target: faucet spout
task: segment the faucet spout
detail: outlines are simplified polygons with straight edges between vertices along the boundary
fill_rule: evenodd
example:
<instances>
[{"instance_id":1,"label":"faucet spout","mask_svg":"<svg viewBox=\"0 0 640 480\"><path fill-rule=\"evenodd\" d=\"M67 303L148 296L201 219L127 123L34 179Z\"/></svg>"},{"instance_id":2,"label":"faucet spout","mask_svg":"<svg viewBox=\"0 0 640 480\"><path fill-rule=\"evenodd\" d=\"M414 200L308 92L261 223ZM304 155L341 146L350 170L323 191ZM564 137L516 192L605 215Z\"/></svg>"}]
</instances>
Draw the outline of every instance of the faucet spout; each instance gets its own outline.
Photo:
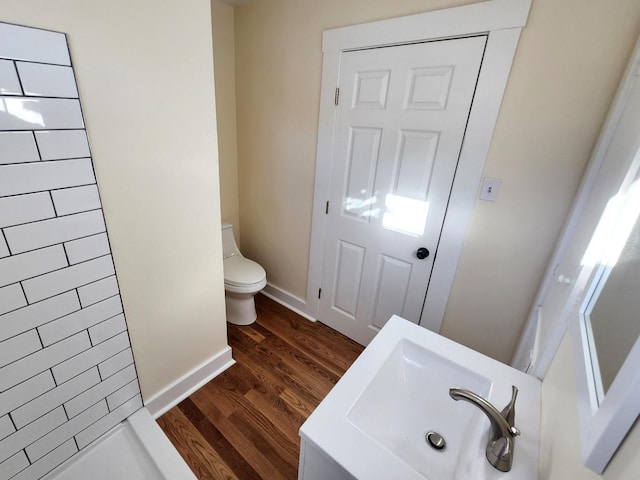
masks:
<instances>
[{"instance_id":1,"label":"faucet spout","mask_svg":"<svg viewBox=\"0 0 640 480\"><path fill-rule=\"evenodd\" d=\"M450 388L449 393L453 400L463 400L476 406L487 416L491 424L491 428L486 449L486 457L490 464L500 471L507 472L511 469L515 442L515 436L519 435L520 431L514 426L515 414L515 403L518 391L517 386L512 386L512 397L510 402L501 412L489 402L480 396L468 390L460 388Z\"/></svg>"}]
</instances>

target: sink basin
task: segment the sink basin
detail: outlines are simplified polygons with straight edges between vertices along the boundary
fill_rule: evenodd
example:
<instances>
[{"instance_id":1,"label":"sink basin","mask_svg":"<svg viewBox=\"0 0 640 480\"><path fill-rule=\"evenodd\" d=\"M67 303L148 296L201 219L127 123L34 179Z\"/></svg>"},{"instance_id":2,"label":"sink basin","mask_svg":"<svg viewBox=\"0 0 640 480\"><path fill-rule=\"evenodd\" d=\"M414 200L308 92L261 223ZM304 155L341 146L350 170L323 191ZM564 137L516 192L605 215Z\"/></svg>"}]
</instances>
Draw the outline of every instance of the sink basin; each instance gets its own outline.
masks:
<instances>
[{"instance_id":1,"label":"sink basin","mask_svg":"<svg viewBox=\"0 0 640 480\"><path fill-rule=\"evenodd\" d=\"M478 442L485 441L477 433L484 417L475 407L452 401L448 391L451 386L466 388L484 397L488 396L491 386L490 380L447 359L423 348L408 340L402 340L395 347L364 391L347 414L347 419L356 426L428 478L454 478L456 467L462 463L464 453L477 450ZM446 448L439 450L428 445L425 439L426 434L433 431L445 439ZM455 377L456 385L450 384Z\"/></svg>"},{"instance_id":2,"label":"sink basin","mask_svg":"<svg viewBox=\"0 0 640 480\"><path fill-rule=\"evenodd\" d=\"M535 480L537 475L540 411L540 381L499 362L394 315L301 427L301 449L299 479L353 479L380 480L397 479L459 480L463 479L486 480L508 479ZM515 424L522 432L516 441L512 471L505 473L494 469L485 458L485 449L490 426L487 418L478 408L466 402L456 402L449 397L449 387L460 387L470 390L487 399L500 410L510 401L512 384L519 387ZM426 443L425 436L430 431L438 433L446 441L446 448L438 450Z\"/></svg>"}]
</instances>

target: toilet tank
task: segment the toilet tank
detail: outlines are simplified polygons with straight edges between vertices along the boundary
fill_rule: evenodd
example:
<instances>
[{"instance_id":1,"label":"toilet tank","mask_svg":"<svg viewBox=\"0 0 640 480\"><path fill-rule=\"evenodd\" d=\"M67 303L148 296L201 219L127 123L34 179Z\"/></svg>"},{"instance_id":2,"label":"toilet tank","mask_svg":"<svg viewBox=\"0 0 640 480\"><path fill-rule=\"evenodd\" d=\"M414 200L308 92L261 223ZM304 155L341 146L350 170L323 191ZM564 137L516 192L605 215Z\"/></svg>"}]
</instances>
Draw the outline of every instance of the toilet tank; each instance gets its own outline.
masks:
<instances>
[{"instance_id":1,"label":"toilet tank","mask_svg":"<svg viewBox=\"0 0 640 480\"><path fill-rule=\"evenodd\" d=\"M234 237L233 228L231 224L226 223L222 225L222 239L223 255L223 259L236 255L241 255L237 245Z\"/></svg>"}]
</instances>

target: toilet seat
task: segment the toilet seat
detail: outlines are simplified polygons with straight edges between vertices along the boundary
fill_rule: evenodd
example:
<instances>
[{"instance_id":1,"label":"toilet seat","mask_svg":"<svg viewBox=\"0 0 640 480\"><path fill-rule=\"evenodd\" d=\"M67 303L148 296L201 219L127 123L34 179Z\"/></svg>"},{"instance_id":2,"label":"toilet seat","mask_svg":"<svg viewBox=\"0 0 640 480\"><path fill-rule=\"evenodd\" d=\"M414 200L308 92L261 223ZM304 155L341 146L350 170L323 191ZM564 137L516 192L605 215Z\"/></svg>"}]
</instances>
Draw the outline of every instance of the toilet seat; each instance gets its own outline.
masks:
<instances>
[{"instance_id":1,"label":"toilet seat","mask_svg":"<svg viewBox=\"0 0 640 480\"><path fill-rule=\"evenodd\" d=\"M262 266L255 262L239 255L235 255L223 260L225 290L237 293L247 293L259 291L266 285L266 273Z\"/></svg>"}]
</instances>

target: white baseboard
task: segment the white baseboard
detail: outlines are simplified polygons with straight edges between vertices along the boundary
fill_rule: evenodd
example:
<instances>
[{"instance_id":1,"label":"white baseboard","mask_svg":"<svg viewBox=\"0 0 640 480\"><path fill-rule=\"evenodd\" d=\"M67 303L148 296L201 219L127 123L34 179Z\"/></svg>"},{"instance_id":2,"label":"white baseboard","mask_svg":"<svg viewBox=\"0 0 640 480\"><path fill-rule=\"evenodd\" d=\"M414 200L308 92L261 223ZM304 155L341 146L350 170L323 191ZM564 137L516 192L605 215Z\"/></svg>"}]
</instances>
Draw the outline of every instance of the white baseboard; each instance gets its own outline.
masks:
<instances>
[{"instance_id":1,"label":"white baseboard","mask_svg":"<svg viewBox=\"0 0 640 480\"><path fill-rule=\"evenodd\" d=\"M261 293L284 306L290 310L311 321L315 322L317 319L305 312L307 305L306 301L283 290L271 284L267 283L267 284Z\"/></svg>"},{"instance_id":2,"label":"white baseboard","mask_svg":"<svg viewBox=\"0 0 640 480\"><path fill-rule=\"evenodd\" d=\"M156 419L200 388L235 363L232 357L232 353L231 348L227 346L222 351L201 364L158 393L154 395L144 403L153 418Z\"/></svg>"}]
</instances>

